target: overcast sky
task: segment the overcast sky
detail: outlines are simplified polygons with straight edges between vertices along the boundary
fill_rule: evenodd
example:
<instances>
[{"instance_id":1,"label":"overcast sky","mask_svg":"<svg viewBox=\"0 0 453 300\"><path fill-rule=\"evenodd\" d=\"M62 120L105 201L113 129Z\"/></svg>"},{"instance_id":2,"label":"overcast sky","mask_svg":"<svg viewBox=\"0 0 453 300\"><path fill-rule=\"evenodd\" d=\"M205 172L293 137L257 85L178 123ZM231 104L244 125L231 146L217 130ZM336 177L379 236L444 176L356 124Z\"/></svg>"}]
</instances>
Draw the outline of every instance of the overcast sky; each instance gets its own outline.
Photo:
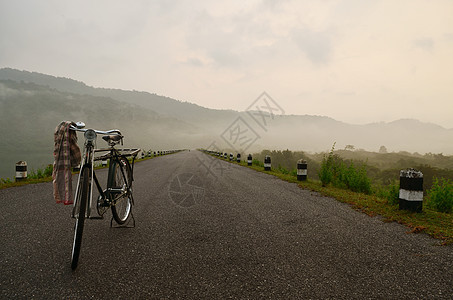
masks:
<instances>
[{"instance_id":1,"label":"overcast sky","mask_svg":"<svg viewBox=\"0 0 453 300\"><path fill-rule=\"evenodd\" d=\"M267 0L245 1L186 1L182 0L162 1L132 1L0 0L0 67L8 67L76 79L92 86L147 91L212 108L244 110L265 90L289 114L325 115L344 122L361 124L405 118L414 118L453 129L453 0L357 0L281 1Z\"/></svg>"}]
</instances>

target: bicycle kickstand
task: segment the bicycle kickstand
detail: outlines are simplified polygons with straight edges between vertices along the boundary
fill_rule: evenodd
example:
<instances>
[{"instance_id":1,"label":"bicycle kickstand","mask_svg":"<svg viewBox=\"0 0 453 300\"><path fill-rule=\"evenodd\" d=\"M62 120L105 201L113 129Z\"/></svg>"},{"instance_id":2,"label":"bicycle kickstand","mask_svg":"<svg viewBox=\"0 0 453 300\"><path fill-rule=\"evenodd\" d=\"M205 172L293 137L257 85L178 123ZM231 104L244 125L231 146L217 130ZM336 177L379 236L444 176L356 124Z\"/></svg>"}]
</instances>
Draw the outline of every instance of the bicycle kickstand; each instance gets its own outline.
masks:
<instances>
[{"instance_id":1,"label":"bicycle kickstand","mask_svg":"<svg viewBox=\"0 0 453 300\"><path fill-rule=\"evenodd\" d=\"M114 220L113 216L112 216L110 224L110 228L135 228L135 219L132 212L131 213L131 219L126 223L121 225L116 223L116 221L114 225L113 219ZM129 223L133 222L132 223L132 224Z\"/></svg>"}]
</instances>

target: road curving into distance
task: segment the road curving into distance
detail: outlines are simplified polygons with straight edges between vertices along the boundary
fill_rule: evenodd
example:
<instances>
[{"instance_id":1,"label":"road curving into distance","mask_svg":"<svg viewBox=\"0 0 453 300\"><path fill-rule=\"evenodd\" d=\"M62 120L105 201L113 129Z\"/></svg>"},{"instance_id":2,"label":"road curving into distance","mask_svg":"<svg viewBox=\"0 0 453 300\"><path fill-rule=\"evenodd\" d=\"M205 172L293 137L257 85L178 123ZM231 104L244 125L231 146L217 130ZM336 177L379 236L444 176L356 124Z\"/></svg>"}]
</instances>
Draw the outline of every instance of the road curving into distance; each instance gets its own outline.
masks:
<instances>
[{"instance_id":1,"label":"road curving into distance","mask_svg":"<svg viewBox=\"0 0 453 300\"><path fill-rule=\"evenodd\" d=\"M51 183L36 184L0 190L0 203L2 210L0 217L0 298L71 299L101 298L150 299L204 298L209 299L234 298L358 298L410 299L421 298L450 299L453 294L453 246L439 246L439 242L424 234L407 234L408 228L395 223L383 223L379 217L368 217L335 200L300 188L295 184L284 182L272 176L216 159L197 151L186 151L137 163L135 167L134 198L135 228L110 228L110 215L103 220L87 220L79 264L76 272L70 269L70 260L74 223L70 216L71 207L54 204ZM106 170L100 170L99 174L103 183Z\"/></svg>"}]
</instances>

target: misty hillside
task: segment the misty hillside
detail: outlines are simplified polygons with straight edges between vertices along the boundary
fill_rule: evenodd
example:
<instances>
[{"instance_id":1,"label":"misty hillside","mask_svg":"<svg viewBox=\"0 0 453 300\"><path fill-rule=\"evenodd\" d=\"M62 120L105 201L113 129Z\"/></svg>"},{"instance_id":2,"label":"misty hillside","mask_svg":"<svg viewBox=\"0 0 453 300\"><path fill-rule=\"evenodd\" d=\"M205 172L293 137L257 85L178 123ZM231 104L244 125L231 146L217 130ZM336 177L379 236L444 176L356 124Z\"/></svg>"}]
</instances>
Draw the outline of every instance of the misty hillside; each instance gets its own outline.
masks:
<instances>
[{"instance_id":1,"label":"misty hillside","mask_svg":"<svg viewBox=\"0 0 453 300\"><path fill-rule=\"evenodd\" d=\"M125 137L125 146L138 146L144 149L174 149L183 144L189 147L195 147L210 136L202 134L202 130L193 125L172 117L161 115L149 109L104 97L67 93L32 83L18 82L7 80L0 80L0 141L0 176L7 176L2 174L4 170L13 170L14 163L20 160L27 160L33 169L52 162L53 140L53 133L55 128L62 120L83 121L90 128L105 130L119 128ZM105 146L103 140L98 140L99 146Z\"/></svg>"},{"instance_id":2,"label":"misty hillside","mask_svg":"<svg viewBox=\"0 0 453 300\"><path fill-rule=\"evenodd\" d=\"M61 120L82 120L90 127L100 129L119 128L126 137L126 141L133 143L159 144L163 146L166 144L177 143L178 139L183 135L199 134L201 130L192 125L171 117L161 115L149 109L104 97L74 94L62 92L32 83L16 82L8 80L0 80L1 109L0 114L0 123L2 127L12 129L1 131L2 137L10 141L20 141L26 147L26 142L31 141L33 145L48 145L47 141L33 141L37 137L45 139L44 134L52 135L54 129ZM170 137L167 132L174 132Z\"/></svg>"},{"instance_id":3,"label":"misty hillside","mask_svg":"<svg viewBox=\"0 0 453 300\"><path fill-rule=\"evenodd\" d=\"M383 145L390 151L403 151L423 153L436 153L453 154L453 130L415 120L399 120L388 123L376 123L365 125L352 125L323 116L297 115L287 115L270 117L266 128L262 128L245 112L209 109L193 104L146 92L127 91L115 89L93 88L79 81L31 72L5 68L0 70L0 137L2 141L0 145L0 177L4 176L1 169L12 169L10 165L19 160L35 161L35 167L52 161L53 131L56 125L62 120L83 121L91 128L104 129L118 128L124 133L126 146L137 146L147 149L161 149L207 147L214 141L219 148L231 148L226 141L238 117L256 133L257 138L247 151L259 151L263 149L288 149L315 152L328 151L336 141L336 149L341 149L348 145L352 145L357 149L376 151Z\"/></svg>"},{"instance_id":4,"label":"misty hillside","mask_svg":"<svg viewBox=\"0 0 453 300\"><path fill-rule=\"evenodd\" d=\"M145 92L133 91L126 91L118 89L96 88L88 86L82 82L66 78L52 76L34 72L22 71L8 68L4 68L0 70L0 80L11 80L19 82L21 81L34 83L40 85L47 86L62 92L66 92L83 95L88 95L106 97L119 101L137 105L154 111L160 114L170 116L183 121L200 123L213 125L214 122L223 126L237 115L237 112L229 110L217 110L205 108L192 103L179 101L171 98Z\"/></svg>"}]
</instances>

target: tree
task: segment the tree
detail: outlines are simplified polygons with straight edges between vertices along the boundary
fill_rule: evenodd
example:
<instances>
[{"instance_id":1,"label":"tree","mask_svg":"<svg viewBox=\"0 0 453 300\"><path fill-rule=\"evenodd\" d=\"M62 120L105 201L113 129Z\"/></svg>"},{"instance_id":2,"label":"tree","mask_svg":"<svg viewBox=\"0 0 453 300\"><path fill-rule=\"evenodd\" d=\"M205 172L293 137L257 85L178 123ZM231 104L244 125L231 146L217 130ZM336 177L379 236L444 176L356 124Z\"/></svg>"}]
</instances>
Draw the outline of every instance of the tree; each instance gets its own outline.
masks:
<instances>
[{"instance_id":1,"label":"tree","mask_svg":"<svg viewBox=\"0 0 453 300\"><path fill-rule=\"evenodd\" d=\"M379 153L387 153L387 148L385 146L381 146L379 150Z\"/></svg>"},{"instance_id":2,"label":"tree","mask_svg":"<svg viewBox=\"0 0 453 300\"><path fill-rule=\"evenodd\" d=\"M354 145L346 145L345 148L345 150L352 151L354 151L355 147Z\"/></svg>"}]
</instances>

